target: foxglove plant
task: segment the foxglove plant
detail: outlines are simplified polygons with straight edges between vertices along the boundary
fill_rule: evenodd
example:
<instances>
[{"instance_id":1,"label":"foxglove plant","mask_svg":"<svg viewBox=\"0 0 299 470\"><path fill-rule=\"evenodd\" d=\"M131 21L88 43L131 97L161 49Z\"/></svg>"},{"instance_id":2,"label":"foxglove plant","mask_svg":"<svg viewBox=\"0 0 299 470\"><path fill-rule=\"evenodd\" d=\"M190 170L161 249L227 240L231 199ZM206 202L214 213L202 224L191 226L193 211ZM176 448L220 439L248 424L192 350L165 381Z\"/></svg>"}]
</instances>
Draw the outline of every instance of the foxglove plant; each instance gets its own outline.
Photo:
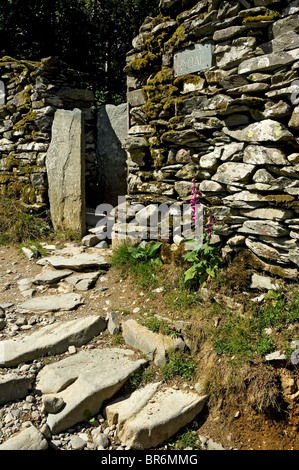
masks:
<instances>
[{"instance_id":1,"label":"foxglove plant","mask_svg":"<svg viewBox=\"0 0 299 470\"><path fill-rule=\"evenodd\" d=\"M220 260L216 255L219 249L208 245L211 238L212 228L214 221L212 215L208 214L206 226L202 238L202 243L184 256L184 259L193 263L191 267L184 273L184 281L186 282L198 279L201 285L205 285L206 281L212 277L215 277L216 271L220 265ZM192 219L195 225L199 225L200 221L201 213L199 209L201 205L200 200L202 194L196 188L195 178L193 178L191 188L191 197L190 204L191 202Z\"/></svg>"}]
</instances>

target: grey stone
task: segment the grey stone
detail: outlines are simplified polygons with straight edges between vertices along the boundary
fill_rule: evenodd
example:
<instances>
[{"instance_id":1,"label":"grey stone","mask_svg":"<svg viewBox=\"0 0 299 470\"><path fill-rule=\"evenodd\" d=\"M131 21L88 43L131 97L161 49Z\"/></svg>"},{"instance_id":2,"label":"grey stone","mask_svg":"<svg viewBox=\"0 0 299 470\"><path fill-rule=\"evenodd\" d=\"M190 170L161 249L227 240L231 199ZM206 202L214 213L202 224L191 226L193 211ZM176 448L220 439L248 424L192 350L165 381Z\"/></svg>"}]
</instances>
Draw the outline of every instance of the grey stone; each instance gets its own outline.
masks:
<instances>
[{"instance_id":1,"label":"grey stone","mask_svg":"<svg viewBox=\"0 0 299 470\"><path fill-rule=\"evenodd\" d=\"M38 374L36 388L41 391L44 395L50 394L63 399L65 403L64 409L57 413L48 415L47 423L52 432L56 434L84 420L87 410L89 415L93 416L98 413L101 409L103 402L111 398L124 384L131 375L147 362L141 359L135 359L133 351L124 350L115 348L116 349L98 349L86 351L81 351L75 355L44 367Z\"/></svg>"},{"instance_id":2,"label":"grey stone","mask_svg":"<svg viewBox=\"0 0 299 470\"><path fill-rule=\"evenodd\" d=\"M42 398L45 412L48 413L54 413L54 414L60 411L61 409L65 404L62 398L54 397L56 396L47 395Z\"/></svg>"},{"instance_id":3,"label":"grey stone","mask_svg":"<svg viewBox=\"0 0 299 470\"><path fill-rule=\"evenodd\" d=\"M282 253L272 246L265 244L255 240L247 239L245 243L248 248L259 257L269 259L267 260L275 261L279 263L282 263L289 264L289 260L287 254L284 252Z\"/></svg>"},{"instance_id":4,"label":"grey stone","mask_svg":"<svg viewBox=\"0 0 299 470\"><path fill-rule=\"evenodd\" d=\"M264 165L268 164L273 165L287 165L288 161L284 152L277 148L272 148L266 147L259 145L248 145L244 151L244 163L247 163L259 165Z\"/></svg>"},{"instance_id":5,"label":"grey stone","mask_svg":"<svg viewBox=\"0 0 299 470\"><path fill-rule=\"evenodd\" d=\"M158 365L164 365L167 359L166 355L168 350L176 350L183 351L185 346L184 341L180 338L172 338L168 336L154 333L147 328L139 324L136 320L130 319L122 324L122 334L126 344L144 353L148 358L152 360Z\"/></svg>"},{"instance_id":6,"label":"grey stone","mask_svg":"<svg viewBox=\"0 0 299 470\"><path fill-rule=\"evenodd\" d=\"M251 282L251 288L261 290L268 290L266 291L273 290L278 290L280 287L279 283L275 282L273 278L255 273L252 275Z\"/></svg>"},{"instance_id":7,"label":"grey stone","mask_svg":"<svg viewBox=\"0 0 299 470\"><path fill-rule=\"evenodd\" d=\"M265 356L266 361L285 361L287 358L285 354L280 352L281 351L276 351L274 352L269 354Z\"/></svg>"},{"instance_id":8,"label":"grey stone","mask_svg":"<svg viewBox=\"0 0 299 470\"><path fill-rule=\"evenodd\" d=\"M260 122L251 124L242 129L238 130L230 130L224 127L224 133L239 141L248 142L260 142L271 141L273 142L289 140L293 138L292 134L285 126L278 122L270 119L267 119Z\"/></svg>"},{"instance_id":9,"label":"grey stone","mask_svg":"<svg viewBox=\"0 0 299 470\"><path fill-rule=\"evenodd\" d=\"M17 434L11 437L6 441L0 445L0 451L5 450L15 451L16 450L29 450L33 451L40 450L48 450L48 444L42 433L34 426L29 422L29 426L23 430L22 430Z\"/></svg>"},{"instance_id":10,"label":"grey stone","mask_svg":"<svg viewBox=\"0 0 299 470\"><path fill-rule=\"evenodd\" d=\"M75 289L81 291L86 291L90 289L96 282L99 276L99 272L94 272L90 273L80 273L76 275L70 276L66 278L66 282L74 286Z\"/></svg>"},{"instance_id":11,"label":"grey stone","mask_svg":"<svg viewBox=\"0 0 299 470\"><path fill-rule=\"evenodd\" d=\"M87 446L87 442L80 437L81 436L76 435L72 435L70 439L70 443L73 450L82 450Z\"/></svg>"},{"instance_id":12,"label":"grey stone","mask_svg":"<svg viewBox=\"0 0 299 470\"><path fill-rule=\"evenodd\" d=\"M83 237L82 241L82 245L89 247L93 247L94 246L98 243L99 240L96 234L89 234L84 237Z\"/></svg>"},{"instance_id":13,"label":"grey stone","mask_svg":"<svg viewBox=\"0 0 299 470\"><path fill-rule=\"evenodd\" d=\"M110 442L108 437L103 433L99 432L100 433L93 434L93 443L98 446L100 446L105 449L106 448L109 446Z\"/></svg>"},{"instance_id":14,"label":"grey stone","mask_svg":"<svg viewBox=\"0 0 299 470\"><path fill-rule=\"evenodd\" d=\"M120 332L120 323L119 319L120 315L120 312L115 311L113 312L109 312L107 315L108 324L107 327L108 330L111 335L114 335Z\"/></svg>"},{"instance_id":15,"label":"grey stone","mask_svg":"<svg viewBox=\"0 0 299 470\"><path fill-rule=\"evenodd\" d=\"M4 404L8 402L21 399L27 396L29 391L32 387L35 377L34 375L25 376L21 376L14 372L10 372L0 376L0 405Z\"/></svg>"},{"instance_id":16,"label":"grey stone","mask_svg":"<svg viewBox=\"0 0 299 470\"><path fill-rule=\"evenodd\" d=\"M113 205L117 204L118 198L120 196L126 195L126 164L127 156L125 151L122 147L127 137L127 104L122 104L118 106L110 105L101 106L99 113L97 123L97 158L100 169L101 167L100 175L99 190L103 200L108 200Z\"/></svg>"},{"instance_id":17,"label":"grey stone","mask_svg":"<svg viewBox=\"0 0 299 470\"><path fill-rule=\"evenodd\" d=\"M280 237L289 234L289 231L285 228L279 223L274 221L266 220L247 220L243 225L241 229L238 230L241 232L251 234L256 234L268 236L273 237Z\"/></svg>"},{"instance_id":18,"label":"grey stone","mask_svg":"<svg viewBox=\"0 0 299 470\"><path fill-rule=\"evenodd\" d=\"M35 332L22 338L16 337L12 339L2 341L0 344L0 367L12 367L17 365L21 362L29 361L46 354L59 354L68 350L68 346L72 345L79 347L86 343L106 329L106 322L101 316L92 316L86 318L78 319L67 322L57 322L51 325L41 328Z\"/></svg>"},{"instance_id":19,"label":"grey stone","mask_svg":"<svg viewBox=\"0 0 299 470\"><path fill-rule=\"evenodd\" d=\"M117 435L120 440L132 449L141 450L153 448L162 443L173 435L180 429L191 422L201 411L206 401L207 396L185 390L184 391L178 390L168 387L161 387L159 383L154 383L137 390L128 397L124 397L106 407L106 411L108 424L117 423Z\"/></svg>"},{"instance_id":20,"label":"grey stone","mask_svg":"<svg viewBox=\"0 0 299 470\"><path fill-rule=\"evenodd\" d=\"M212 178L212 180L218 182L218 183L231 184L234 182L244 182L244 183L248 182L251 176L255 169L255 166L251 164L235 162L226 162L219 166L217 172Z\"/></svg>"},{"instance_id":21,"label":"grey stone","mask_svg":"<svg viewBox=\"0 0 299 470\"><path fill-rule=\"evenodd\" d=\"M298 59L299 49L295 49L287 52L282 51L251 58L242 62L239 66L238 70L240 74L247 74L255 72L268 72L276 69L280 67L287 66L293 63Z\"/></svg>"},{"instance_id":22,"label":"grey stone","mask_svg":"<svg viewBox=\"0 0 299 470\"><path fill-rule=\"evenodd\" d=\"M72 111L62 110L56 110L52 128L52 137L46 159L51 217L53 225L55 230L72 230L77 231L82 234L86 232L85 219L85 160L84 137L84 128L82 112L77 108Z\"/></svg>"},{"instance_id":23,"label":"grey stone","mask_svg":"<svg viewBox=\"0 0 299 470\"><path fill-rule=\"evenodd\" d=\"M241 210L240 213L245 216L247 217L259 219L264 219L273 220L275 221L284 220L292 216L292 211L284 209L276 208L278 209L274 208L268 207L270 208L261 208L250 210Z\"/></svg>"},{"instance_id":24,"label":"grey stone","mask_svg":"<svg viewBox=\"0 0 299 470\"><path fill-rule=\"evenodd\" d=\"M0 106L3 106L5 103L5 86L3 81L1 79L0 82Z\"/></svg>"},{"instance_id":25,"label":"grey stone","mask_svg":"<svg viewBox=\"0 0 299 470\"><path fill-rule=\"evenodd\" d=\"M36 263L39 264L44 265L48 263L53 267L57 269L72 269L78 271L90 268L102 268L104 269L109 267L109 262L102 256L98 254L94 253L89 254L87 253L80 253L69 257L59 256L53 256L44 258Z\"/></svg>"},{"instance_id":26,"label":"grey stone","mask_svg":"<svg viewBox=\"0 0 299 470\"><path fill-rule=\"evenodd\" d=\"M72 293L67 293L65 294L52 295L41 297L36 297L29 300L25 302L19 306L20 311L31 312L54 312L64 310L72 310L81 305L84 301L82 297L76 294Z\"/></svg>"},{"instance_id":27,"label":"grey stone","mask_svg":"<svg viewBox=\"0 0 299 470\"><path fill-rule=\"evenodd\" d=\"M35 284L41 285L43 284L48 285L55 284L61 280L72 274L72 271L68 270L63 270L59 271L53 270L46 270L34 278L33 277L32 282Z\"/></svg>"},{"instance_id":28,"label":"grey stone","mask_svg":"<svg viewBox=\"0 0 299 470\"><path fill-rule=\"evenodd\" d=\"M237 39L233 40L231 46L227 45L223 46L221 45L216 47L215 51L217 66L225 70L230 69L239 65L243 61L249 57L253 55L256 44L256 39L253 37L240 37Z\"/></svg>"}]
</instances>

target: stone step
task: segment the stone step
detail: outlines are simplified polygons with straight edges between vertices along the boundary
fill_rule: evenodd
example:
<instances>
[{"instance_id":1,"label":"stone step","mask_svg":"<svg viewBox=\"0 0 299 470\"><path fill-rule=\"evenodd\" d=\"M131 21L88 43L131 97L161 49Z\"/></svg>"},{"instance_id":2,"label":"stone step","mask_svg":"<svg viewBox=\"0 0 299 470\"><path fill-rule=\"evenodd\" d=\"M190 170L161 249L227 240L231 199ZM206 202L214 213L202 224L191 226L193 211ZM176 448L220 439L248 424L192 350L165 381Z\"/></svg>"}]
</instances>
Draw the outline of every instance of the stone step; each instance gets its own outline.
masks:
<instances>
[{"instance_id":1,"label":"stone step","mask_svg":"<svg viewBox=\"0 0 299 470\"><path fill-rule=\"evenodd\" d=\"M106 322L101 316L91 316L86 318L73 320L68 322L58 322L42 328L31 334L23 337L14 337L13 339L5 340L0 342L0 367L14 367L21 363L33 360L46 354L60 354L68 350L68 346L73 345L78 347L86 343L106 329Z\"/></svg>"},{"instance_id":2,"label":"stone step","mask_svg":"<svg viewBox=\"0 0 299 470\"><path fill-rule=\"evenodd\" d=\"M101 410L103 402L112 398L115 394L125 383L131 375L148 362L143 359L136 359L133 351L114 348L116 349L98 349L86 351L81 351L77 354L64 359L58 362L45 366L38 375L36 388L42 392L45 396L49 395L62 399L65 404L62 410L54 414L49 413L47 423L53 433L58 433L86 419L86 412L92 417Z\"/></svg>"},{"instance_id":3,"label":"stone step","mask_svg":"<svg viewBox=\"0 0 299 470\"><path fill-rule=\"evenodd\" d=\"M199 395L198 393L187 390L177 390L170 387L163 386L159 383L148 385L141 389L137 390L127 397L121 398L106 407L105 411L107 419L109 425L113 424L117 424L117 437L127 446L133 449L140 450L152 448L161 444L172 436L180 429L192 421L201 411L207 399L207 395Z\"/></svg>"}]
</instances>

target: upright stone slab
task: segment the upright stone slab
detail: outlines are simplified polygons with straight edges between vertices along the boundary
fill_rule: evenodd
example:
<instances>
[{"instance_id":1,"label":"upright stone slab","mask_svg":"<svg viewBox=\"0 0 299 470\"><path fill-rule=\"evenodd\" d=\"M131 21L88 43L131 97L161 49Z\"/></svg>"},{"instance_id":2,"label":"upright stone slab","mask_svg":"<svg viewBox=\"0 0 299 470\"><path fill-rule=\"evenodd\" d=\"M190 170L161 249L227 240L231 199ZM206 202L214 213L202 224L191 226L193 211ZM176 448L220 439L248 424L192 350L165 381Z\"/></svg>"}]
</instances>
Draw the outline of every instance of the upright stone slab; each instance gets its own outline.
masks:
<instances>
[{"instance_id":1,"label":"upright stone slab","mask_svg":"<svg viewBox=\"0 0 299 470\"><path fill-rule=\"evenodd\" d=\"M56 110L52 128L52 138L47 155L46 162L49 190L48 188L51 216L52 222L55 230L74 230L84 234L86 230L85 221L85 157L84 134L84 126L82 112L76 108L72 111L62 110Z\"/></svg>"},{"instance_id":2,"label":"upright stone slab","mask_svg":"<svg viewBox=\"0 0 299 470\"><path fill-rule=\"evenodd\" d=\"M4 105L5 103L5 87L4 82L0 80L0 106Z\"/></svg>"},{"instance_id":3,"label":"upright stone slab","mask_svg":"<svg viewBox=\"0 0 299 470\"><path fill-rule=\"evenodd\" d=\"M97 157L99 165L100 177L100 191L104 202L116 205L118 201L118 196L125 196L127 192L126 173L126 165L127 155L125 150L123 150L122 145L127 135L127 103L118 106L110 105L101 106L99 113L97 127L97 138L98 142L97 149Z\"/></svg>"}]
</instances>

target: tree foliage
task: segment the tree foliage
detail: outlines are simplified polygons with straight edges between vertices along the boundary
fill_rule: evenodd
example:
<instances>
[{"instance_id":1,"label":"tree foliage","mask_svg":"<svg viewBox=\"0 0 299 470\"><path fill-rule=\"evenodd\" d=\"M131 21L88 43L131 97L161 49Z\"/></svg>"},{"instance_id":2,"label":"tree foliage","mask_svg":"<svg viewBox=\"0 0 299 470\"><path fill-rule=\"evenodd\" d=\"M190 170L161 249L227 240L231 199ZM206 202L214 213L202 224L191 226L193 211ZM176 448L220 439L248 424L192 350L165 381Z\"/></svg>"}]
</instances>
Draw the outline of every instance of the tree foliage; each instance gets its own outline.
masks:
<instances>
[{"instance_id":1,"label":"tree foliage","mask_svg":"<svg viewBox=\"0 0 299 470\"><path fill-rule=\"evenodd\" d=\"M75 69L89 73L92 79L92 85L100 102L119 102L125 99L125 77L123 72L126 54L132 47L132 39L137 35L138 31L146 16L156 16L159 0L1 0L0 7L0 56L6 55L19 59L39 60L44 57L52 56L57 57L65 62Z\"/></svg>"}]
</instances>

